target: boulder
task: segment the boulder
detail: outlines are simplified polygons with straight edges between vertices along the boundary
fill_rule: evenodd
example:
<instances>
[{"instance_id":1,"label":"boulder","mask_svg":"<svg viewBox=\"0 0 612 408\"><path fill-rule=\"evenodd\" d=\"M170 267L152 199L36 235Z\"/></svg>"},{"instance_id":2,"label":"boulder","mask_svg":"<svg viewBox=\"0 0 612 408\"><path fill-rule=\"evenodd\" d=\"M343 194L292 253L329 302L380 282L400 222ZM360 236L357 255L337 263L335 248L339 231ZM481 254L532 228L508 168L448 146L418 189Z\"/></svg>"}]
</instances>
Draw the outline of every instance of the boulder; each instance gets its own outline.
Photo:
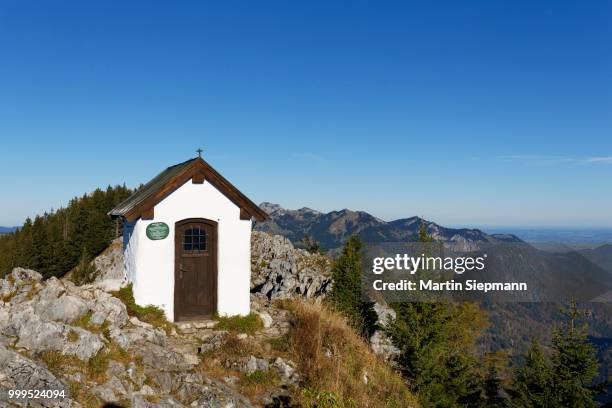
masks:
<instances>
[{"instance_id":1,"label":"boulder","mask_svg":"<svg viewBox=\"0 0 612 408\"><path fill-rule=\"evenodd\" d=\"M9 403L7 391L10 389L27 390L64 390L66 397L64 398L37 400L30 401L21 399L18 405L23 406L27 406L33 402L39 403L44 406L53 407L67 407L74 406L74 401L70 400L68 387L65 383L54 376L49 370L26 357L12 350L0 345L0 406L7 406ZM11 400L12 403L16 403L16 400Z\"/></svg>"},{"instance_id":2,"label":"boulder","mask_svg":"<svg viewBox=\"0 0 612 408\"><path fill-rule=\"evenodd\" d=\"M49 302L41 302L37 303L36 311L42 318L67 323L78 319L84 315L89 309L87 303L80 298L75 296L65 294Z\"/></svg>"},{"instance_id":3,"label":"boulder","mask_svg":"<svg viewBox=\"0 0 612 408\"><path fill-rule=\"evenodd\" d=\"M22 347L35 352L52 351L59 351L63 354L75 356L82 360L88 360L96 354L105 345L99 335L94 334L79 327L70 326L66 324L42 319L31 306L10 315L10 319L9 328L5 331L18 337L17 347ZM76 340L69 339L69 333L76 333L78 336Z\"/></svg>"}]
</instances>

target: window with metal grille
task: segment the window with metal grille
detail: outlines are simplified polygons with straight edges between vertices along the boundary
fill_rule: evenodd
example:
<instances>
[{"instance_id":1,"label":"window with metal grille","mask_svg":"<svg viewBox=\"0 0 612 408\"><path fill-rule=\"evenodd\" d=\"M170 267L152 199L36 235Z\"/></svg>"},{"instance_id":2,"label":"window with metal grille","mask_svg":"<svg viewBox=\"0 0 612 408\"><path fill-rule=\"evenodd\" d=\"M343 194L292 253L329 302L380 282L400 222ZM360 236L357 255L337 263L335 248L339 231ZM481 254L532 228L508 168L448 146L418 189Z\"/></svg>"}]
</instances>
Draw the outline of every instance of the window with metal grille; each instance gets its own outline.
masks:
<instances>
[{"instance_id":1,"label":"window with metal grille","mask_svg":"<svg viewBox=\"0 0 612 408\"><path fill-rule=\"evenodd\" d=\"M183 240L183 246L185 251L203 251L207 249L207 235L205 230L200 228L191 228L185 230Z\"/></svg>"}]
</instances>

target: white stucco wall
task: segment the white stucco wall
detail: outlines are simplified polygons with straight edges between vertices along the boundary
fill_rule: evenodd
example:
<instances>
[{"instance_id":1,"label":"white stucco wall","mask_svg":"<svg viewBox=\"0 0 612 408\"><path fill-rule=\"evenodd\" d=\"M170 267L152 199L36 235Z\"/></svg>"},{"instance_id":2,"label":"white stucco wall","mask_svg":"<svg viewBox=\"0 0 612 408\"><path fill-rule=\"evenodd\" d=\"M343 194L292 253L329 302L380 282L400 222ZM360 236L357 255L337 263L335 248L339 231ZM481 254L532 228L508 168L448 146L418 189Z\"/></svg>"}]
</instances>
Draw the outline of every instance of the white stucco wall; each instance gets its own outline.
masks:
<instances>
[{"instance_id":1,"label":"white stucco wall","mask_svg":"<svg viewBox=\"0 0 612 408\"><path fill-rule=\"evenodd\" d=\"M174 284L175 222L188 218L205 218L218 222L217 258L218 262L218 280L217 310L220 315L247 315L250 311L250 250L251 220L240 220L240 209L206 180L203 184L194 184L189 180L154 207L154 220L137 220L131 235L125 239L124 246L126 277L132 283L136 302L141 305L153 304L162 308L169 320L174 321ZM162 240L151 240L146 237L146 226L154 222L165 222L170 228L169 236Z\"/></svg>"}]
</instances>

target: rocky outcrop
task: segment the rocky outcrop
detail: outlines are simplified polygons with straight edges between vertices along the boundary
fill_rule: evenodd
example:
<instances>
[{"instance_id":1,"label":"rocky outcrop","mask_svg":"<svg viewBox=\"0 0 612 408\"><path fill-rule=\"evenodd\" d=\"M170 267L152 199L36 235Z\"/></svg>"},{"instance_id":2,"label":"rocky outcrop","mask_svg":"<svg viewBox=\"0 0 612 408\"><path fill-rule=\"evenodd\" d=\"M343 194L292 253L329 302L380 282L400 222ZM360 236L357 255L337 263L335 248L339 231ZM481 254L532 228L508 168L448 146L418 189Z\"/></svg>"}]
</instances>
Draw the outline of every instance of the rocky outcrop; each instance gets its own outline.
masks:
<instances>
[{"instance_id":1,"label":"rocky outcrop","mask_svg":"<svg viewBox=\"0 0 612 408\"><path fill-rule=\"evenodd\" d=\"M84 395L103 403L118 402L134 407L216 407L220 406L251 407L250 401L236 391L196 370L201 360L198 356L198 349L173 330L175 337L168 337L165 331L128 315L126 307L121 301L95 284L80 286L53 278L44 281L38 272L16 267L10 274L0 281L0 406L17 407L79 407ZM8 392L12 390L58 390L64 392L64 398L9 398ZM79 396L70 394L77 389Z\"/></svg>"},{"instance_id":2,"label":"rocky outcrop","mask_svg":"<svg viewBox=\"0 0 612 408\"><path fill-rule=\"evenodd\" d=\"M7 347L0 344L0 395L8 396L8 390L56 390L65 394L64 398L32 398L15 398L13 402L20 401L14 405L34 405L38 403L43 406L56 407L67 407L74 406L75 402L70 399L68 385L59 379L43 366ZM4 401L0 401L8 404L8 398Z\"/></svg>"},{"instance_id":3,"label":"rocky outcrop","mask_svg":"<svg viewBox=\"0 0 612 408\"><path fill-rule=\"evenodd\" d=\"M123 243L123 238L117 238L111 242L111 244L99 255L95 258L93 262L99 273L95 280L97 282L109 280L123 280L124 276L124 258L122 249Z\"/></svg>"},{"instance_id":4,"label":"rocky outcrop","mask_svg":"<svg viewBox=\"0 0 612 408\"><path fill-rule=\"evenodd\" d=\"M273 236L263 232L254 231L252 234L251 263L252 276L251 281L251 293L265 295L269 299L279 299L295 297L313 298L323 296L331 289L331 261L328 257L318 254L312 254L304 250L295 248L288 239L278 235Z\"/></svg>"},{"instance_id":5,"label":"rocky outcrop","mask_svg":"<svg viewBox=\"0 0 612 408\"><path fill-rule=\"evenodd\" d=\"M255 397L254 404L263 406L281 397L288 398L288 388L296 385L300 379L296 364L271 352L269 341L286 335L289 326L288 312L273 308L264 297L255 297L266 304L265 308L255 301L253 308L263 322L257 333L245 334L216 329L217 321L181 323L162 329L128 315L127 307L112 294L103 290L100 282L81 286L54 278L43 281L40 274L31 270L17 268L0 282L0 407L70 407L91 406L91 400L99 407L105 403L116 403L121 406L156 408L163 407L252 407L253 403L239 391L245 377L270 378L273 383L270 389ZM31 400L10 398L7 392L12 389L59 390L64 392L64 397ZM229 374L217 375L220 371Z\"/></svg>"},{"instance_id":6,"label":"rocky outcrop","mask_svg":"<svg viewBox=\"0 0 612 408\"><path fill-rule=\"evenodd\" d=\"M375 331L369 339L371 348L374 353L382 356L386 360L391 362L395 361L396 357L399 355L400 351L386 334L384 329L387 328L390 323L396 319L396 312L392 308L381 302L376 302L373 307L377 315L377 324L379 329Z\"/></svg>"}]
</instances>

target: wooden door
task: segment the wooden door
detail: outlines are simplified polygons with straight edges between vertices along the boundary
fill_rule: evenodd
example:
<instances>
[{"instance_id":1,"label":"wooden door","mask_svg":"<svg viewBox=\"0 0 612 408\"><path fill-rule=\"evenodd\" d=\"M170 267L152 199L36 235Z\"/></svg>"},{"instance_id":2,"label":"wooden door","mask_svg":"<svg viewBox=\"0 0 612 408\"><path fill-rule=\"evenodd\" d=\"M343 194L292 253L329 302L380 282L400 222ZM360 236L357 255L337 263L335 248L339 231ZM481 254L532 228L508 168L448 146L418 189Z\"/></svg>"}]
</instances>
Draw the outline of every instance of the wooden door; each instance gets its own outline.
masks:
<instances>
[{"instance_id":1,"label":"wooden door","mask_svg":"<svg viewBox=\"0 0 612 408\"><path fill-rule=\"evenodd\" d=\"M175 284L174 299L175 321L211 318L216 311L217 299L217 223L213 221L204 219L186 219L176 223L175 230Z\"/></svg>"}]
</instances>

